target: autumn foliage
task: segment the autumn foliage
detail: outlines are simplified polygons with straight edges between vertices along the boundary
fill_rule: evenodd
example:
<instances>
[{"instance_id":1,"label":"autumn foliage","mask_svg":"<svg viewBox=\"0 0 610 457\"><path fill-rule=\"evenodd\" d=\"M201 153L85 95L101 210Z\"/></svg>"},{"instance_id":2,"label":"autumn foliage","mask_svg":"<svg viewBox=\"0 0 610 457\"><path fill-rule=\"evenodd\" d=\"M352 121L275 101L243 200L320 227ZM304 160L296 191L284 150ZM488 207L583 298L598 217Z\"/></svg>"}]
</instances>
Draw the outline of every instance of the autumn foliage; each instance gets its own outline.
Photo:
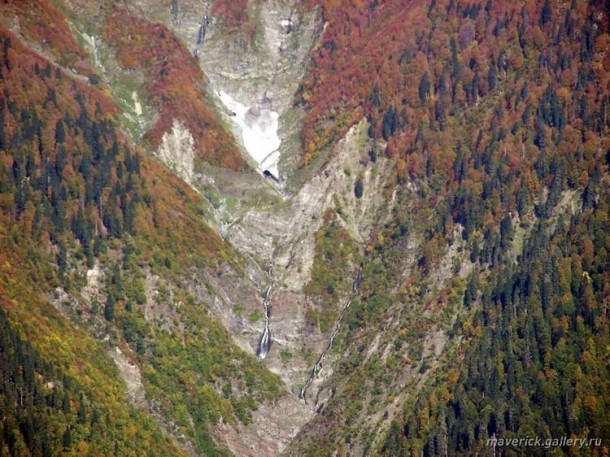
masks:
<instances>
[{"instance_id":1,"label":"autumn foliage","mask_svg":"<svg viewBox=\"0 0 610 457\"><path fill-rule=\"evenodd\" d=\"M117 7L107 19L104 36L116 51L118 61L125 70L142 70L147 78L147 94L150 101L159 110L159 119L145 137L154 148L160 143L163 135L171 130L174 119L180 120L189 130L193 136L199 156L204 160L212 164L237 170L243 168L244 161L232 137L222 126L217 116L206 106L204 87L206 79L197 62L184 45L170 30L160 23L152 23L136 16L126 9Z\"/></svg>"},{"instance_id":2,"label":"autumn foliage","mask_svg":"<svg viewBox=\"0 0 610 457\"><path fill-rule=\"evenodd\" d=\"M142 379L163 413L177 422L187 415L193 422L185 421L181 428L201 455L218 455L210 430L218 420L248 422L259 401L279 393L279 382L258 363L232 345L228 332L213 320L181 283L173 297L158 298L169 309L179 301L181 318L188 327L189 344L176 346L175 336L146 319L143 304L148 301L143 278L152 270L169 285L177 278L220 270L240 272L240 256L205 223L202 200L191 188L153 158L133 146L118 124L120 110L103 91L80 81L69 72L37 54L12 33L0 25L0 346L24 348L18 357L0 357L0 403L14 405L18 396L24 401L18 408L4 408L0 431L5 455L142 455L182 455L145 413L138 413L124 401L124 387L105 349L71 324L50 303L60 292L77 297L57 304L77 309L79 324L108 326L118 344L142 365ZM89 270L103 271L101 294L90 300L81 296Z\"/></svg>"},{"instance_id":3,"label":"autumn foliage","mask_svg":"<svg viewBox=\"0 0 610 457\"><path fill-rule=\"evenodd\" d=\"M352 1L311 0L307 7L321 7L324 23L322 39L295 101L308 111L302 133L304 165L336 143L356 120L368 118L370 139L394 162L394 175L385 188L396 196L391 219L373 234L362 272L362 282L345 318L347 344L338 351L344 360L359 360L354 369L341 365L346 385L339 388L312 428L314 438L290 455L316 455L322 436L325 448L351 453L342 445L349 440L358 455L358 438L366 455L371 437L350 422L343 428L335 418L368 417L360 408L380 411L370 389L381 382L396 389L386 397L388 405L404 394L404 402L390 425L387 435L371 455L397 456L484 455L486 438L497 436L608 436L608 366L603 348L608 347L608 302L610 279L607 257L610 246L608 215L610 148L610 35L607 3L591 1L481 1L439 0L428 2L389 0ZM442 312L451 319L446 331L459 341L455 359L433 372L438 359L415 349L430 331L416 332L419 323L442 326ZM380 360L362 363L361 351L395 319L404 319L405 338L393 337L396 366L384 354ZM450 286L439 292L442 281L437 274L458 242ZM513 449L515 455L544 455L542 449ZM609 451L603 446L585 451L586 455L601 456ZM409 273L413 253L410 243L417 245L416 266ZM573 449L556 449L556 455L576 455ZM419 364L418 374L408 374L413 363ZM419 385L428 375L427 388L418 392Z\"/></svg>"},{"instance_id":4,"label":"autumn foliage","mask_svg":"<svg viewBox=\"0 0 610 457\"><path fill-rule=\"evenodd\" d=\"M223 28L225 32L229 34L238 32L253 31L249 23L249 16L246 10L247 6L247 0L220 0L214 2L211 11L212 16L221 18Z\"/></svg>"},{"instance_id":5,"label":"autumn foliage","mask_svg":"<svg viewBox=\"0 0 610 457\"><path fill-rule=\"evenodd\" d=\"M3 13L12 18L18 17L19 23L19 31L28 39L50 52L59 64L72 69L78 73L89 76L93 71L89 63L87 52L80 46L70 31L70 27L61 12L47 0L30 1L26 0L16 0L4 3L2 7Z\"/></svg>"},{"instance_id":6,"label":"autumn foliage","mask_svg":"<svg viewBox=\"0 0 610 457\"><path fill-rule=\"evenodd\" d=\"M23 226L24 232L62 243L72 235L79 239L88 256L92 256L96 238L119 238L128 233L138 233L145 238L152 239L158 248L171 245L174 252L187 252L195 236L198 249L213 256L221 253L222 241L200 221L195 209L198 204L197 197L188 187L153 159L142 155L131 147L122 133L115 127L114 120L120 111L114 102L97 89L74 80L62 70L30 51L9 31L1 29L0 102L0 172L3 192L0 198L0 217L8 221L16 218ZM176 219L180 219L183 230L176 230Z\"/></svg>"},{"instance_id":7,"label":"autumn foliage","mask_svg":"<svg viewBox=\"0 0 610 457\"><path fill-rule=\"evenodd\" d=\"M435 1L430 5L419 2L389 1L332 2L311 0L307 7L320 6L326 24L320 45L314 52L311 67L298 93L298 100L308 111L302 131L305 164L344 135L352 124L365 116L371 124L369 133L393 160L396 182L401 185L421 179L434 193L436 212L451 214L451 222L464 225L466 238L482 227L498 226L509 211L523 215L526 207L539 200L543 192L550 191L547 207L556 204L563 188L583 189L590 181L592 171L601 166L608 143L610 99L609 16L592 2L497 2ZM444 232L452 224L443 221Z\"/></svg>"},{"instance_id":8,"label":"autumn foliage","mask_svg":"<svg viewBox=\"0 0 610 457\"><path fill-rule=\"evenodd\" d=\"M563 131L585 127L592 131L591 145L607 126L609 60L608 55L608 17L590 2L479 2L439 0L432 3L400 0L344 2L310 0L307 7L320 6L327 24L319 47L315 50L311 67L300 89L298 101L306 106L307 116L302 134L304 149L303 163L307 163L324 148L343 135L352 124L364 115L373 123L372 134L383 139L402 161L397 169L400 178L423 176L422 152L440 166L449 161L458 141L472 143L476 138L475 124L481 127L482 139L476 144L483 149L497 142L515 168L520 160L533 161L542 145L534 138L527 142L524 132L530 129L544 136L551 124L537 120L541 104L547 112L551 103L556 117L561 112ZM578 147L571 138L570 152L574 153ZM464 120L474 127L463 130ZM522 146L529 152L522 155ZM464 137L466 132L475 138Z\"/></svg>"}]
</instances>

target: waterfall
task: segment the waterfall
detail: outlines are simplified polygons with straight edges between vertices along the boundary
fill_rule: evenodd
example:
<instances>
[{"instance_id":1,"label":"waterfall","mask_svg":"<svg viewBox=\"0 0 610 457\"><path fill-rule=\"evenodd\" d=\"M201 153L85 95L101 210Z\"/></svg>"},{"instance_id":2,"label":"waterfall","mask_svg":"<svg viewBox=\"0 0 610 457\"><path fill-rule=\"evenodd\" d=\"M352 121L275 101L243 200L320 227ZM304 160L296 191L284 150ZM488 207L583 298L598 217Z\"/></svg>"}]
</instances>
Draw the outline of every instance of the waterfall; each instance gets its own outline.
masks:
<instances>
[{"instance_id":1,"label":"waterfall","mask_svg":"<svg viewBox=\"0 0 610 457\"><path fill-rule=\"evenodd\" d=\"M209 15L205 14L200 24L199 31L198 30L197 46L201 46L204 42L207 29L208 24L209 26L209 21L208 16Z\"/></svg>"},{"instance_id":2,"label":"waterfall","mask_svg":"<svg viewBox=\"0 0 610 457\"><path fill-rule=\"evenodd\" d=\"M339 332L342 320L353 299L362 279L362 270L363 264L361 264L353 281L351 293L347 300L342 307L340 314L334 326L327 346L318 358L311 371L310 375L304 384L299 394L299 399L300 399L307 403L306 394L308 388L312 381L316 378L322 367L322 363L324 358L333 347L335 338L338 333Z\"/></svg>"},{"instance_id":3,"label":"waterfall","mask_svg":"<svg viewBox=\"0 0 610 457\"><path fill-rule=\"evenodd\" d=\"M210 20L209 16L211 5L211 0L207 0L206 10L200 23L199 30L198 28L197 34L196 45L192 53L197 57L200 50L204 43L208 26L210 26Z\"/></svg>"},{"instance_id":4,"label":"waterfall","mask_svg":"<svg viewBox=\"0 0 610 457\"><path fill-rule=\"evenodd\" d=\"M260 340L256 356L258 360L262 360L266 358L271 346L271 336L269 326L270 310L270 306L269 302L270 298L270 294L272 286L270 284L265 291L263 295L263 302L265 313L265 321L264 330Z\"/></svg>"}]
</instances>

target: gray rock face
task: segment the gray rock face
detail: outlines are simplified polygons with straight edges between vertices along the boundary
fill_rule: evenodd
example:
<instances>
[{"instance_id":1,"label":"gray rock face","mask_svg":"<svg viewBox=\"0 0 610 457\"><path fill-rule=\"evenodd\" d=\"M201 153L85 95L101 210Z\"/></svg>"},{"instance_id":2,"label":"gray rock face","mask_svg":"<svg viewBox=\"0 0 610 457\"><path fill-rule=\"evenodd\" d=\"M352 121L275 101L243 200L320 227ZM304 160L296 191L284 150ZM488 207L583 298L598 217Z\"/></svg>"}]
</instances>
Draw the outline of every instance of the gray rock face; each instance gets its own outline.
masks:
<instances>
[{"instance_id":1,"label":"gray rock face","mask_svg":"<svg viewBox=\"0 0 610 457\"><path fill-rule=\"evenodd\" d=\"M255 418L256 432L247 428L221 431L230 449L237 455L277 455L313 414L314 402L307 405L296 399L301 387L310 374L312 362L327 346L330 335L308 325L304 314L311 301L304 292L304 287L310 279L315 253L315 233L321 226L325 211L341 206L341 223L353 239L364 245L370 234L378 211L383 207L382 186L390 170L389 164L381 157L374 166L366 159L368 150L373 146L367 135L367 121L354 126L332 151L328 162L307 177L298 177L300 184L290 186L301 155L299 135L303 113L294 103L294 95L307 68L311 52L322 30L318 10L299 14L296 1L271 0L263 2L250 2L247 11L255 30L250 41L239 35L226 36L218 19L210 15L203 44L197 44L203 12L191 10L184 4L177 22L172 22L172 27L197 54L200 63L209 80L208 93L240 142L242 133L234 118L236 114L222 105L219 95L222 91L250 109L246 114L252 119L265 110L279 113L280 160L279 165L280 188L297 189L279 195L261 179L249 181L250 187L244 188L245 176L235 176L220 172L208 179L222 196L236 195L238 203L234 208L222 204L215 213L223 236L251 261L249 275L257 291L256 300L244 300L244 292L238 295L239 286L215 283L219 293L201 297L232 333L237 344L254 355L264 330L264 318L254 322L235 313L233 303L237 300L247 304L245 313L264 312L262 295L268 284L274 284L270 302L269 325L272 345L263 363L282 378L293 395L285 405L262 405ZM309 388L309 395L314 398L324 389L333 370L329 362ZM367 190L363 198L356 198L353 189L358 177ZM277 446L269 447L269 441L278 442Z\"/></svg>"},{"instance_id":2,"label":"gray rock face","mask_svg":"<svg viewBox=\"0 0 610 457\"><path fill-rule=\"evenodd\" d=\"M298 395L302 385L309 376L312 362L327 346L330 335L306 323L305 312L312 299L305 294L304 289L310 278L315 255L315 234L323 222L323 215L327 210L341 207L340 223L353 239L363 247L382 208L384 200L380 190L391 169L387 160L380 157L374 168L363 159L371 145L367 135L368 124L364 121L354 126L338 144L324 170L305 183L297 193L271 205L252 205L224 229L224 237L252 260L252 270L259 273L251 275L258 287L257 304L259 312L264 310L262 295L269 281L274 284L270 302L269 326L271 334L272 346L264 362L269 369L281 377L294 395ZM264 328L262 319L254 324L234 314L230 306L232 290L226 287L226 305L214 306L214 311L244 348L248 347L255 352ZM328 364L308 390L313 398L333 371ZM359 176L367 191L360 200L353 194L354 184ZM345 265L345 274L349 276L356 273ZM346 297L341 297L336 307L340 308Z\"/></svg>"},{"instance_id":3,"label":"gray rock face","mask_svg":"<svg viewBox=\"0 0 610 457\"><path fill-rule=\"evenodd\" d=\"M194 171L194 160L195 156L194 149L194 141L190 132L181 122L174 120L171 132L166 132L163 136L162 141L156 152L157 157L170 169L190 185L193 185Z\"/></svg>"},{"instance_id":4,"label":"gray rock face","mask_svg":"<svg viewBox=\"0 0 610 457\"><path fill-rule=\"evenodd\" d=\"M314 403L306 404L297 397L319 354L328 346L330 335L307 323L305 313L308 306L317 306L303 291L310 278L315 256L315 235L327 210L340 210L339 222L357 244L364 246L384 204L381 189L391 169L390 165L383 157L371 165L366 154L374 146L367 135L368 124L363 119L327 154L328 160L305 171L297 170L301 155L300 130L304 112L294 104L295 94L308 67L310 56L323 30L319 10L304 12L298 0L249 1L246 11L250 19L251 35L226 33L219 18L212 16L213 2L179 0L175 10L166 2L136 0L130 7L149 20L163 22L177 34L198 59L208 79L201 82L212 104L244 148L244 155L256 169L260 162L251 159L234 111L227 109L219 95L224 92L245 107L244 123L254 124L270 112L278 116L279 162L274 162L276 180L264 179L263 170L238 173L196 164L190 132L176 121L155 153L162 162L210 201L210 215L220 234L241 252L246 260L245 275L227 271L221 275L198 271L186 280L186 285L196 298L215 314L232 335L236 345L255 356L264 330L266 319L255 317L266 312L264 291L273 283L273 291L268 300L268 321L271 343L268 354L260 362L281 377L290 392L276 402L260 404L251 424L221 424L214 435L237 456L277 456L314 415ZM328 380L333 371L331 359L309 387L308 397L328 390ZM141 119L142 107L129 91L134 118ZM365 192L362 198L355 198L354 187L357 180L362 182ZM338 308L347 297L339 297ZM354 273L346 267L346 276Z\"/></svg>"},{"instance_id":5,"label":"gray rock face","mask_svg":"<svg viewBox=\"0 0 610 457\"><path fill-rule=\"evenodd\" d=\"M298 146L299 118L299 109L294 107L294 95L302 78L306 71L311 52L321 31L318 10L302 13L298 0L272 0L263 2L249 2L247 11L254 29L251 39L238 33L228 36L224 33L219 19L210 15L203 44L197 45L197 38L202 16L210 10L189 13L186 6L179 16L179 23L174 26L176 31L197 55L203 69L210 81L211 88L210 93L214 95L224 91L239 102L256 110L264 109L279 113L280 121L279 131L282 138L280 166L280 177L286 178L296 166L299 154ZM231 125L230 113L225 110L227 121ZM236 138L241 139L236 129ZM223 105L217 99L218 107Z\"/></svg>"}]
</instances>

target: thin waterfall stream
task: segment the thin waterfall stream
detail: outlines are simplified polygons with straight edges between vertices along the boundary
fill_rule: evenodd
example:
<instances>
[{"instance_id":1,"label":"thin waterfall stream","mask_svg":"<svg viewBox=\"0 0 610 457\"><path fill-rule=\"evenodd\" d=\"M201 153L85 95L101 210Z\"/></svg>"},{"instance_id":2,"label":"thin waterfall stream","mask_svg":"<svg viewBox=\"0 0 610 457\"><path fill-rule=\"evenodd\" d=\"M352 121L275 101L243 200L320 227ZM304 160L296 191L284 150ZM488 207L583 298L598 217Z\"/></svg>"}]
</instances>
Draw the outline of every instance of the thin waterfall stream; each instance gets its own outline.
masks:
<instances>
[{"instance_id":1,"label":"thin waterfall stream","mask_svg":"<svg viewBox=\"0 0 610 457\"><path fill-rule=\"evenodd\" d=\"M265 321L264 330L260 340L256 356L258 360L262 360L266 358L271 346L271 335L269 327L270 309L270 297L272 285L268 285L263 295L263 302L265 314Z\"/></svg>"},{"instance_id":2,"label":"thin waterfall stream","mask_svg":"<svg viewBox=\"0 0 610 457\"><path fill-rule=\"evenodd\" d=\"M307 403L306 392L311 383L318 375L322 367L323 360L328 353L333 348L335 338L339 332L343 318L351 303L355 296L360 284L362 276L362 269L363 265L361 264L354 279L352 286L352 290L348 298L342 307L341 312L335 323L327 346L318 358L311 371L310 375L304 384L299 394L299 399L303 400L306 405Z\"/></svg>"}]
</instances>

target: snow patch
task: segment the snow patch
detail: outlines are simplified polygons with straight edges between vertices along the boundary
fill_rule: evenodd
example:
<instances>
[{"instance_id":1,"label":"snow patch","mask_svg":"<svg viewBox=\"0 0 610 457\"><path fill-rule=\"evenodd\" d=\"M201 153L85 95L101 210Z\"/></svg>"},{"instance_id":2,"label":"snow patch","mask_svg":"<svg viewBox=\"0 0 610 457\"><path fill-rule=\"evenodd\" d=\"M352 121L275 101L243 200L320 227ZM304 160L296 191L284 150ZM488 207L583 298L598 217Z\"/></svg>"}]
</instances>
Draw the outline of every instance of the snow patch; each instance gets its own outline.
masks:
<instances>
[{"instance_id":1,"label":"snow patch","mask_svg":"<svg viewBox=\"0 0 610 457\"><path fill-rule=\"evenodd\" d=\"M229 111L232 119L241 131L244 146L249 155L253 158L262 173L268 172L275 178L279 180L278 162L280 156L279 149L281 141L278 135L279 121L279 114L266 108L257 105L247 106L239 102L224 91L218 92L221 101Z\"/></svg>"},{"instance_id":2,"label":"snow patch","mask_svg":"<svg viewBox=\"0 0 610 457\"><path fill-rule=\"evenodd\" d=\"M287 33L292 30L292 29L294 26L294 24L292 20L290 19L282 19L280 22L281 27L283 28L285 33Z\"/></svg>"}]
</instances>

